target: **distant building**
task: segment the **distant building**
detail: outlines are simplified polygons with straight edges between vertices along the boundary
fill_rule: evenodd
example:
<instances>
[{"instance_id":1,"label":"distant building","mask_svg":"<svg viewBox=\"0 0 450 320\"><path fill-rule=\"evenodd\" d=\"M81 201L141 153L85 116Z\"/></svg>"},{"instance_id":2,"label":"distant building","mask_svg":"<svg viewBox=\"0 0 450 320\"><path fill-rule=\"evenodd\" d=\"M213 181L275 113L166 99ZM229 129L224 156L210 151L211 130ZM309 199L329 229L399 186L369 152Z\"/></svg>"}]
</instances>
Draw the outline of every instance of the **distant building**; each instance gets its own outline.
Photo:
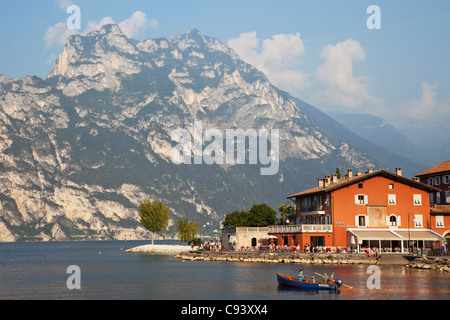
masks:
<instances>
[{"instance_id":1,"label":"distant building","mask_svg":"<svg viewBox=\"0 0 450 320\"><path fill-rule=\"evenodd\" d=\"M300 246L302 250L308 245L328 251L355 249L359 251L370 249L393 252L408 252L409 248L417 249L421 248L438 249L445 239L438 233L432 230L432 223L430 215L429 197L430 193L441 192L439 188L422 183L415 179L410 179L402 176L402 171L399 167L394 174L384 170L374 171L370 168L366 173L358 172L354 175L352 170L348 170L346 175L339 180L336 175L327 176L323 179L319 179L316 187L302 191L289 197L296 205L296 225L280 226L269 226L269 234L278 236L278 245Z\"/></svg>"},{"instance_id":2,"label":"distant building","mask_svg":"<svg viewBox=\"0 0 450 320\"><path fill-rule=\"evenodd\" d=\"M423 183L439 188L441 190L431 193L430 194L431 216L431 225L433 230L446 237L447 247L447 251L450 251L450 161L446 161L427 170L415 176Z\"/></svg>"},{"instance_id":3,"label":"distant building","mask_svg":"<svg viewBox=\"0 0 450 320\"><path fill-rule=\"evenodd\" d=\"M263 243L266 243L268 238L268 227L238 227L236 228L226 228L222 229L222 233L221 240L222 246L225 251L229 251L234 250L238 251L247 250L253 250Z\"/></svg>"},{"instance_id":4,"label":"distant building","mask_svg":"<svg viewBox=\"0 0 450 320\"><path fill-rule=\"evenodd\" d=\"M450 161L446 161L421 173L415 176L419 178L420 182L439 188L440 190L430 194L430 205L438 204L436 205L446 204L450 204Z\"/></svg>"}]
</instances>

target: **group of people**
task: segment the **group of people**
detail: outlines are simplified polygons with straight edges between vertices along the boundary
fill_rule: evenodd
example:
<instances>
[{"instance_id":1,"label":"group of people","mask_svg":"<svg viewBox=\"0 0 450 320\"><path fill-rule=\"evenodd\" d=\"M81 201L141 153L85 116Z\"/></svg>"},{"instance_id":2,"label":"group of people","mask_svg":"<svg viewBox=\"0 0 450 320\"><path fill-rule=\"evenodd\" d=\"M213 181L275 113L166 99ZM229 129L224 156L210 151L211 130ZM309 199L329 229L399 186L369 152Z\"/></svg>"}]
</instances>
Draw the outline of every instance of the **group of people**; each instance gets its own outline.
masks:
<instances>
[{"instance_id":1,"label":"group of people","mask_svg":"<svg viewBox=\"0 0 450 320\"><path fill-rule=\"evenodd\" d=\"M222 250L222 246L220 241L211 241L207 240L204 244L201 242L198 249L200 250L213 251L213 252L220 251ZM191 241L190 245L193 250L194 247L194 243L192 242Z\"/></svg>"},{"instance_id":2,"label":"group of people","mask_svg":"<svg viewBox=\"0 0 450 320\"><path fill-rule=\"evenodd\" d=\"M323 283L330 284L334 281L333 279L333 275L329 276L328 277L327 273L325 273L321 276L322 280L318 282ZM298 275L298 280L301 281L305 281L307 280L306 277L303 272L303 269L300 269ZM314 283L315 281L315 276L312 276L311 278Z\"/></svg>"}]
</instances>

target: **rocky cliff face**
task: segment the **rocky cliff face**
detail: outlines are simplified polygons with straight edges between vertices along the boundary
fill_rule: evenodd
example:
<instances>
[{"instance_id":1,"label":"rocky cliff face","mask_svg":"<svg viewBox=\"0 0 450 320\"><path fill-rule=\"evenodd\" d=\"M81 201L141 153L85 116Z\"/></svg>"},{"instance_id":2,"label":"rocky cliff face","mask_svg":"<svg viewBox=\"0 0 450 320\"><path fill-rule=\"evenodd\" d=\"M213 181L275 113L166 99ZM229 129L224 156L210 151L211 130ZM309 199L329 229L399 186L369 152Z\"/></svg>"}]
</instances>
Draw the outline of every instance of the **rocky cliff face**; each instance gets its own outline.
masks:
<instances>
[{"instance_id":1,"label":"rocky cliff face","mask_svg":"<svg viewBox=\"0 0 450 320\"><path fill-rule=\"evenodd\" d=\"M386 167L383 163L348 142L332 136L304 113L294 98L273 86L264 74L239 59L234 51L219 41L196 30L168 39L149 39L141 43L128 39L117 25L108 25L85 36L71 36L53 69L45 79L28 76L22 79L0 78L0 241L31 240L104 239L140 239L149 235L138 223L137 204L145 197L157 198L167 203L171 210L172 222L185 216L202 224L209 222L216 230L227 212L249 208L252 204L265 202L275 206L285 202L286 196L314 184L317 178L329 173L337 167L363 169L370 167ZM280 130L280 168L275 176L261 176L258 165L174 165L171 160L172 148L176 143L170 139L173 131L182 127L192 132L194 121L202 121L203 129L215 128L223 132L229 128Z\"/></svg>"}]
</instances>

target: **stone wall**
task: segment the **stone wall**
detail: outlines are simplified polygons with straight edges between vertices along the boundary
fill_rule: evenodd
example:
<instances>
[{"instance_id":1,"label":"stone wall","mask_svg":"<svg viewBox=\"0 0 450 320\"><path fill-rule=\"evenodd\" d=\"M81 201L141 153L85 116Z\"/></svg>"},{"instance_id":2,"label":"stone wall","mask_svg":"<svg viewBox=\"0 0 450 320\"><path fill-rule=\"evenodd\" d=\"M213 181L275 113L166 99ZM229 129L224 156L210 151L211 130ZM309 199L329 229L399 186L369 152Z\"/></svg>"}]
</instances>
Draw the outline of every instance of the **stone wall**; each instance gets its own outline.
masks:
<instances>
[{"instance_id":1,"label":"stone wall","mask_svg":"<svg viewBox=\"0 0 450 320\"><path fill-rule=\"evenodd\" d=\"M365 255L358 254L328 253L271 253L249 252L214 252L204 251L202 252L186 252L180 253L175 257L178 259L196 261L218 261L241 262L268 263L287 263L310 264L363 264L372 265L377 263L377 259L374 257L369 257Z\"/></svg>"},{"instance_id":2,"label":"stone wall","mask_svg":"<svg viewBox=\"0 0 450 320\"><path fill-rule=\"evenodd\" d=\"M435 270L450 273L450 261L448 260L437 258L431 258L423 257L421 258L417 258L413 260L411 260L407 266L407 267L411 268L420 269Z\"/></svg>"}]
</instances>

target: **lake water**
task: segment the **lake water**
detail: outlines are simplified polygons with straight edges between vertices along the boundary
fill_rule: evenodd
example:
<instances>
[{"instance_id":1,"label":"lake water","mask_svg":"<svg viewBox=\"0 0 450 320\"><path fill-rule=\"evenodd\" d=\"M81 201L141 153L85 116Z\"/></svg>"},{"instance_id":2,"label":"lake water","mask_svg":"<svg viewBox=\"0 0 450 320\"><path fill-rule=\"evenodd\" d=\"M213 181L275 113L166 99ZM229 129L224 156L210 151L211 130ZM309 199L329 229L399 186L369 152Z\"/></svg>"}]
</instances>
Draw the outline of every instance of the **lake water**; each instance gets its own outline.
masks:
<instances>
[{"instance_id":1,"label":"lake water","mask_svg":"<svg viewBox=\"0 0 450 320\"><path fill-rule=\"evenodd\" d=\"M296 274L301 266L294 264L268 264L192 261L175 260L173 255L155 255L140 253L129 253L124 250L148 243L148 241L94 241L88 242L14 243L0 243L0 299L5 300L57 300L64 299L87 300L227 300L237 301L248 300L394 300L450 300L450 274L435 271L413 270L401 267L382 266L380 274L380 289L368 289L367 280L372 274L367 273L367 266L339 265L303 265L304 273L310 275L335 272L335 278L342 280L354 289L343 287L340 293L278 289L276 272L292 275ZM71 274L67 273L67 268L73 264L80 268L80 279L81 289L69 290L66 283ZM157 245L178 242L156 241Z\"/></svg>"}]
</instances>

